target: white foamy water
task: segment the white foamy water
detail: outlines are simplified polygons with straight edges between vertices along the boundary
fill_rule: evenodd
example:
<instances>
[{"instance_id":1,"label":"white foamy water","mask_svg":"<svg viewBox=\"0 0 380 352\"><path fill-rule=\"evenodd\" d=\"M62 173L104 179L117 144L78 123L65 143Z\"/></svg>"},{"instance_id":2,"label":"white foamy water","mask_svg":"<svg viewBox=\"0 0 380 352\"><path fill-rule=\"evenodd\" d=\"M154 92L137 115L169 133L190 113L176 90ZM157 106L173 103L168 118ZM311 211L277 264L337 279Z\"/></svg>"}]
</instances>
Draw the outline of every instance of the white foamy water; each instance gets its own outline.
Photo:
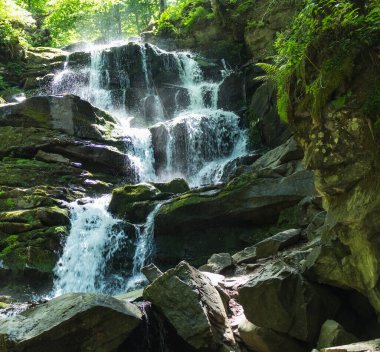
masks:
<instances>
[{"instance_id":1,"label":"white foamy water","mask_svg":"<svg viewBox=\"0 0 380 352\"><path fill-rule=\"evenodd\" d=\"M71 204L71 230L65 244L63 253L55 268L54 273L56 277L54 283L53 295L56 296L69 292L107 292L109 284L104 276L106 265L113 255L125 241L126 234L116 226L120 224L120 220L114 218L107 210L110 199L110 194L102 197L93 199L91 203L81 205L75 202Z\"/></svg>"}]
</instances>

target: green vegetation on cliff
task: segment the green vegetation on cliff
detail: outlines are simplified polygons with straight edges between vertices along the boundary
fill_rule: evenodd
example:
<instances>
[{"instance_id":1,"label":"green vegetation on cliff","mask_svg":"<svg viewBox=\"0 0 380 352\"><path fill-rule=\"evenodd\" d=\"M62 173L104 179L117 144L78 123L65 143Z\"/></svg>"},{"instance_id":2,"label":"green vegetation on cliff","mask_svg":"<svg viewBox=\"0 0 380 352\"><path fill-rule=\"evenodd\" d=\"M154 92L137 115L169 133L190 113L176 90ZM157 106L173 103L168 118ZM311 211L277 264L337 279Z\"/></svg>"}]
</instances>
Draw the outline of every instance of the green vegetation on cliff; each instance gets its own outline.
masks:
<instances>
[{"instance_id":1,"label":"green vegetation on cliff","mask_svg":"<svg viewBox=\"0 0 380 352\"><path fill-rule=\"evenodd\" d=\"M294 98L290 96L291 85L297 85L295 90L293 86L291 90L303 99L302 108L311 110L314 122L319 120L323 109L329 100L335 96L335 104L344 105L346 97L339 94L338 89L350 79L356 58L364 51L374 45L378 40L380 32L380 0L356 2L347 0L343 1L327 0L317 2L309 0L293 21L289 29L279 34L275 43L276 53L274 57L274 65L264 64L260 66L267 72L267 78L275 82L278 90L278 110L281 118L287 121L290 100ZM372 111L376 111L376 107L371 107Z\"/></svg>"}]
</instances>

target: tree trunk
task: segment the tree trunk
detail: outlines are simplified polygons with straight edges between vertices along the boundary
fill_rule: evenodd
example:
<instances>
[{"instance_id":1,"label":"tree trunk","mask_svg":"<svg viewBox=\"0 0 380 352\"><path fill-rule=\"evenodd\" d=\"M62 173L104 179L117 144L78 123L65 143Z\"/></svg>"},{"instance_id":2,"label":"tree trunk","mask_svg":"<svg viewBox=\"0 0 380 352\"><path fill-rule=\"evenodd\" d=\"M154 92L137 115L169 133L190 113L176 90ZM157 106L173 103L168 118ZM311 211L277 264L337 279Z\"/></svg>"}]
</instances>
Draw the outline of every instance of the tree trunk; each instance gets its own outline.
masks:
<instances>
[{"instance_id":1,"label":"tree trunk","mask_svg":"<svg viewBox=\"0 0 380 352\"><path fill-rule=\"evenodd\" d=\"M116 30L116 34L118 38L120 38L122 34L121 19L120 8L120 4L116 4L114 8L114 16L116 23L117 27Z\"/></svg>"},{"instance_id":2,"label":"tree trunk","mask_svg":"<svg viewBox=\"0 0 380 352\"><path fill-rule=\"evenodd\" d=\"M162 14L165 10L167 6L167 1L165 0L160 0L160 14Z\"/></svg>"}]
</instances>

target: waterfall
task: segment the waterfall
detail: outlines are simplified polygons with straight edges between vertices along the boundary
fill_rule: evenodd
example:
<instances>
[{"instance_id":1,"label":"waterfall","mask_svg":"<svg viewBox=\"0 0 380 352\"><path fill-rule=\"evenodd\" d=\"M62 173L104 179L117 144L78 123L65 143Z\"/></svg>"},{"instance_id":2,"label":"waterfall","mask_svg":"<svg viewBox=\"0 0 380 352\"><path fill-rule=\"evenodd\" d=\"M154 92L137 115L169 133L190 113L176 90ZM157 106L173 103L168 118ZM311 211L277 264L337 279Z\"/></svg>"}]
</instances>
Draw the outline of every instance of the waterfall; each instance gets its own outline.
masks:
<instances>
[{"instance_id":1,"label":"waterfall","mask_svg":"<svg viewBox=\"0 0 380 352\"><path fill-rule=\"evenodd\" d=\"M104 275L107 263L125 242L126 238L125 232L120 229L120 220L115 219L107 210L110 199L110 194L102 197L93 199L92 202L82 205L75 202L71 204L71 231L66 241L63 253L56 266L54 272L55 276L53 294L54 296L69 292L113 292L118 283L110 281L115 278L105 277Z\"/></svg>"},{"instance_id":2,"label":"waterfall","mask_svg":"<svg viewBox=\"0 0 380 352\"><path fill-rule=\"evenodd\" d=\"M232 72L222 60L220 70L222 75L216 80L205 80L203 72L194 55L190 52L168 52L149 44L121 42L117 45L87 46L83 55L88 55L90 64L75 65L70 58L74 53L68 56L63 70L56 74L50 89L50 93L57 94L69 93L78 95L97 107L107 110L120 122L126 140L133 142L126 150L136 169L141 181L166 181L174 177L184 177L194 186L220 181L223 167L231 160L244 154L246 134L239 126L240 119L235 113L218 110L218 91L224 79ZM166 140L152 141L152 130L160 123L166 131ZM189 142L182 150L183 156L181 161L175 156L179 139ZM157 152L164 149L167 153L161 159L166 160L165 165L159 165ZM161 83L165 76L171 77L167 82ZM203 137L207 142L200 143ZM228 152L224 147L229 144ZM162 145L158 149L157 142Z\"/></svg>"},{"instance_id":3,"label":"waterfall","mask_svg":"<svg viewBox=\"0 0 380 352\"><path fill-rule=\"evenodd\" d=\"M87 45L82 52L69 54L62 70L57 72L46 93L53 94L75 94L97 107L108 111L118 121L125 144L125 152L138 173L140 181L168 181L176 177L184 177L192 187L219 182L223 178L225 165L246 153L246 133L240 126L240 119L235 113L219 109L219 90L224 80L233 71L222 61L218 78L206 80L195 55L189 52L168 52L149 44L120 42L101 46ZM151 260L154 250L154 221L161 205L157 205L147 218L145 225L133 224L134 234L123 231L122 221L112 217L107 210L110 199L108 194L83 205L76 202L71 204L71 230L64 247L63 253L55 268L54 295L70 292L93 292L114 293L139 287L145 282L140 270ZM134 249L131 265L120 268L113 268L113 257L122 257L128 245Z\"/></svg>"}]
</instances>

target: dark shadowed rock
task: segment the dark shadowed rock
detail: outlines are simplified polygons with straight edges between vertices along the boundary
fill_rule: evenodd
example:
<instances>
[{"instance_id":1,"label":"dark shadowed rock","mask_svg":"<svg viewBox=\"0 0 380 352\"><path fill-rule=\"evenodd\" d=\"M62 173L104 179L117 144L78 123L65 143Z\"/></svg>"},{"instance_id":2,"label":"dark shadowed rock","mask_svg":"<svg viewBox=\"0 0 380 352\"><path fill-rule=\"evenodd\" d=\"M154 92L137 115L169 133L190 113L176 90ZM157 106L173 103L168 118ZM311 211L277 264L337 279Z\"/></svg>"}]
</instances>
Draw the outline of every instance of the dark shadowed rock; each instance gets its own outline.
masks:
<instances>
[{"instance_id":1,"label":"dark shadowed rock","mask_svg":"<svg viewBox=\"0 0 380 352\"><path fill-rule=\"evenodd\" d=\"M261 138L261 142L266 146L273 147L277 146L286 141L291 134L290 130L287 124L281 120L277 112L276 99L276 89L271 83L266 82L256 90L252 97L249 110L250 122L251 126L257 129Z\"/></svg>"},{"instance_id":2,"label":"dark shadowed rock","mask_svg":"<svg viewBox=\"0 0 380 352\"><path fill-rule=\"evenodd\" d=\"M250 280L239 289L239 300L243 307L247 319L256 325L270 329L278 332L285 333L299 340L309 342L316 342L321 326L326 319L334 317L340 305L339 300L327 289L321 286L313 284L307 281L294 269L280 262L276 262L267 266L260 272L258 276Z\"/></svg>"},{"instance_id":3,"label":"dark shadowed rock","mask_svg":"<svg viewBox=\"0 0 380 352\"><path fill-rule=\"evenodd\" d=\"M141 322L142 314L136 306L105 295L84 293L72 293L55 298L46 303L30 309L15 317L0 320L0 345L7 351L32 352L52 352L82 351L107 352L117 351L118 347Z\"/></svg>"}]
</instances>

